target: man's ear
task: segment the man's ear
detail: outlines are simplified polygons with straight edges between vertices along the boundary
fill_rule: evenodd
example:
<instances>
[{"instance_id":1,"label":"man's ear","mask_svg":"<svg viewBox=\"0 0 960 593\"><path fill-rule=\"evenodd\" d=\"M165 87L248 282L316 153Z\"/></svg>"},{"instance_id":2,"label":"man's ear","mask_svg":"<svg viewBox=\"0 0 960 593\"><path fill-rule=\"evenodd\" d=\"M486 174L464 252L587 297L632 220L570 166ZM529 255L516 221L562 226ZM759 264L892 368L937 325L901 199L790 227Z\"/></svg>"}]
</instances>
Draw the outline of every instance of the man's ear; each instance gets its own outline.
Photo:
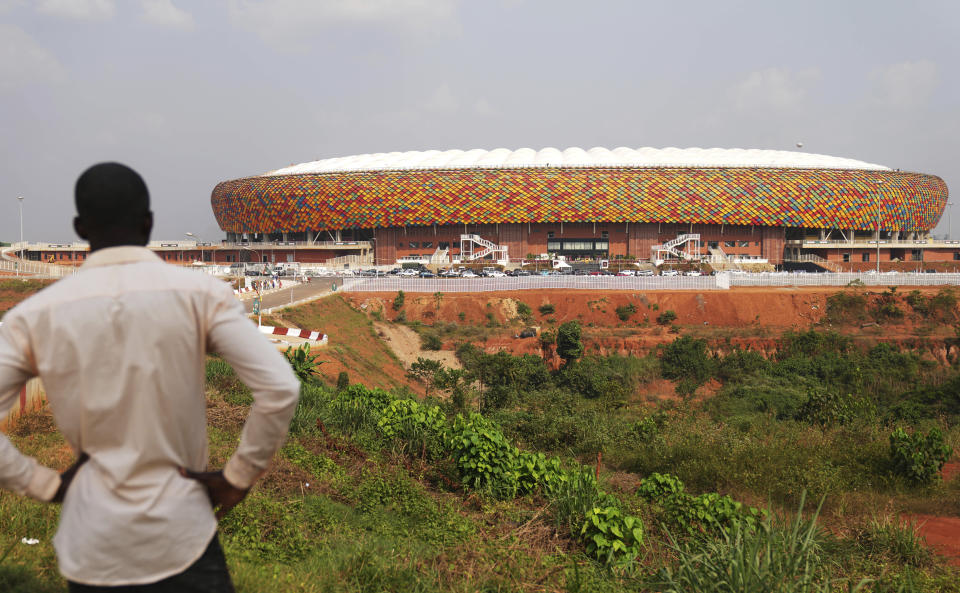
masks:
<instances>
[{"instance_id":1,"label":"man's ear","mask_svg":"<svg viewBox=\"0 0 960 593\"><path fill-rule=\"evenodd\" d=\"M73 221L73 226L76 233L81 239L88 240L88 235L86 229L80 217L75 217Z\"/></svg>"},{"instance_id":2,"label":"man's ear","mask_svg":"<svg viewBox=\"0 0 960 593\"><path fill-rule=\"evenodd\" d=\"M152 211L148 211L145 215L141 224L141 231L148 241L150 237L152 231L153 223L153 215Z\"/></svg>"}]
</instances>

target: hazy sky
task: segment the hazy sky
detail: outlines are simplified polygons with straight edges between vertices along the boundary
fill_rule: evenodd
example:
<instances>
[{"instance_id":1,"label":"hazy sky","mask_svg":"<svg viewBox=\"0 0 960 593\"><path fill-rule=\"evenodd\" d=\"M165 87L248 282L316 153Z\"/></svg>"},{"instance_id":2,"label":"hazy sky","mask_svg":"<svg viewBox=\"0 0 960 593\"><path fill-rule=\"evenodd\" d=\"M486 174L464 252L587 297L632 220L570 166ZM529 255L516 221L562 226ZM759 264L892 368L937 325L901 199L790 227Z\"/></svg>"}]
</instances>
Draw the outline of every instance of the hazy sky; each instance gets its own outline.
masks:
<instances>
[{"instance_id":1,"label":"hazy sky","mask_svg":"<svg viewBox=\"0 0 960 593\"><path fill-rule=\"evenodd\" d=\"M792 149L801 140L805 150L940 175L952 189L960 185L960 1L746 0L663 1L543 0L0 0L0 240L18 240L17 196L24 196L24 229L27 240L71 240L72 190L76 177L93 162L116 159L141 171L150 187L156 219L154 238L179 239L188 230L208 240L222 238L208 201L215 183L319 158L398 150L545 147L722 147ZM954 234L960 236L960 207L954 206ZM936 232L946 232L946 214Z\"/></svg>"}]
</instances>

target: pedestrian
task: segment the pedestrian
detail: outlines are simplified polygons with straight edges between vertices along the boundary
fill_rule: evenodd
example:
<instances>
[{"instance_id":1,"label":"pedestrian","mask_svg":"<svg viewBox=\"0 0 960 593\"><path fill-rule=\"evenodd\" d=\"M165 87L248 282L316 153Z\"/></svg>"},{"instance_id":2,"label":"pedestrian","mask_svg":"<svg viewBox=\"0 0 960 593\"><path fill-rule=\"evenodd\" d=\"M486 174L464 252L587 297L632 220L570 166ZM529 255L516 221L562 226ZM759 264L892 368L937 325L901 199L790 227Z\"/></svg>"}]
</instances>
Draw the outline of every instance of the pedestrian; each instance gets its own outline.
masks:
<instances>
[{"instance_id":1,"label":"pedestrian","mask_svg":"<svg viewBox=\"0 0 960 593\"><path fill-rule=\"evenodd\" d=\"M200 592L233 592L233 588L217 535L217 521L244 498L283 441L298 400L299 384L289 365L248 319L227 283L168 264L146 249L153 223L147 187L136 171L114 162L92 166L79 177L75 189L75 232L90 243L90 256L75 275L60 280L8 311L0 328L0 415L6 412L27 380L38 375L43 381L55 423L78 459L61 474L19 451L0 433L0 487L41 501L63 504L54 543L60 571L72 593L101 591ZM205 361L208 351L220 353L252 391L254 400L237 448L222 470L207 472Z\"/></svg>"}]
</instances>

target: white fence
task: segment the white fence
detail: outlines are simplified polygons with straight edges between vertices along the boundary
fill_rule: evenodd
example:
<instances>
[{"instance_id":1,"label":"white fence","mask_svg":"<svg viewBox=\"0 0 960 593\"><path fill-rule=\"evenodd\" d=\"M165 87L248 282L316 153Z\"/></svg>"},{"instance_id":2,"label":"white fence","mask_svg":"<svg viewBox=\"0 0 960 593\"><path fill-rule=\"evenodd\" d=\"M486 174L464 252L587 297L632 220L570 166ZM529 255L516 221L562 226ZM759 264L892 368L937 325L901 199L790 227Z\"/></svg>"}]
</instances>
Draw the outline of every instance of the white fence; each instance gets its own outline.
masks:
<instances>
[{"instance_id":1,"label":"white fence","mask_svg":"<svg viewBox=\"0 0 960 593\"><path fill-rule=\"evenodd\" d=\"M507 277L503 278L437 278L433 279L392 277L356 278L344 283L342 290L356 292L395 292L401 290L408 292L482 292L520 290L674 290L715 290L729 288L725 274L715 276L689 277L680 276L674 277L558 276Z\"/></svg>"},{"instance_id":2,"label":"white fence","mask_svg":"<svg viewBox=\"0 0 960 593\"><path fill-rule=\"evenodd\" d=\"M842 287L859 282L867 286L923 286L960 285L960 273L812 273L754 273L752 274L730 274L730 286L761 287L792 287L807 286Z\"/></svg>"},{"instance_id":3,"label":"white fence","mask_svg":"<svg viewBox=\"0 0 960 593\"><path fill-rule=\"evenodd\" d=\"M731 287L843 287L858 281L866 286L925 286L960 285L960 273L906 273L884 274L850 273L797 274L787 273L755 273L735 274L721 273L714 276L691 277L681 276L626 277L596 276L546 276L491 278L414 278L386 277L345 279L341 290L351 292L396 292L400 290L407 292L485 292L519 290L603 290L626 291L687 290L725 290Z\"/></svg>"},{"instance_id":4,"label":"white fence","mask_svg":"<svg viewBox=\"0 0 960 593\"><path fill-rule=\"evenodd\" d=\"M0 260L0 271L14 273L18 272L22 276L49 278L58 278L75 273L75 269L67 267L25 260L19 261Z\"/></svg>"}]
</instances>

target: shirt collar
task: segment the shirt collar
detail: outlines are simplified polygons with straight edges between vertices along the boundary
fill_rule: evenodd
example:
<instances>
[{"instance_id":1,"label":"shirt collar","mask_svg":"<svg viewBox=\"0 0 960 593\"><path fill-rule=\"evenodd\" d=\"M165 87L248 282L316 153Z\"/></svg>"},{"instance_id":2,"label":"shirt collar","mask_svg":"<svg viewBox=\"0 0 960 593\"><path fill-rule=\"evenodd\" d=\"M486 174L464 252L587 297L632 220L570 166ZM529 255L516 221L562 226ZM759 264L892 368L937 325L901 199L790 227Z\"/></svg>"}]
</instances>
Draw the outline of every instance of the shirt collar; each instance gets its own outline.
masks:
<instances>
[{"instance_id":1,"label":"shirt collar","mask_svg":"<svg viewBox=\"0 0 960 593\"><path fill-rule=\"evenodd\" d=\"M160 258L147 248L138 246L119 246L100 249L94 252L89 256L81 267L84 268L89 268L136 263L155 262L163 262Z\"/></svg>"}]
</instances>

